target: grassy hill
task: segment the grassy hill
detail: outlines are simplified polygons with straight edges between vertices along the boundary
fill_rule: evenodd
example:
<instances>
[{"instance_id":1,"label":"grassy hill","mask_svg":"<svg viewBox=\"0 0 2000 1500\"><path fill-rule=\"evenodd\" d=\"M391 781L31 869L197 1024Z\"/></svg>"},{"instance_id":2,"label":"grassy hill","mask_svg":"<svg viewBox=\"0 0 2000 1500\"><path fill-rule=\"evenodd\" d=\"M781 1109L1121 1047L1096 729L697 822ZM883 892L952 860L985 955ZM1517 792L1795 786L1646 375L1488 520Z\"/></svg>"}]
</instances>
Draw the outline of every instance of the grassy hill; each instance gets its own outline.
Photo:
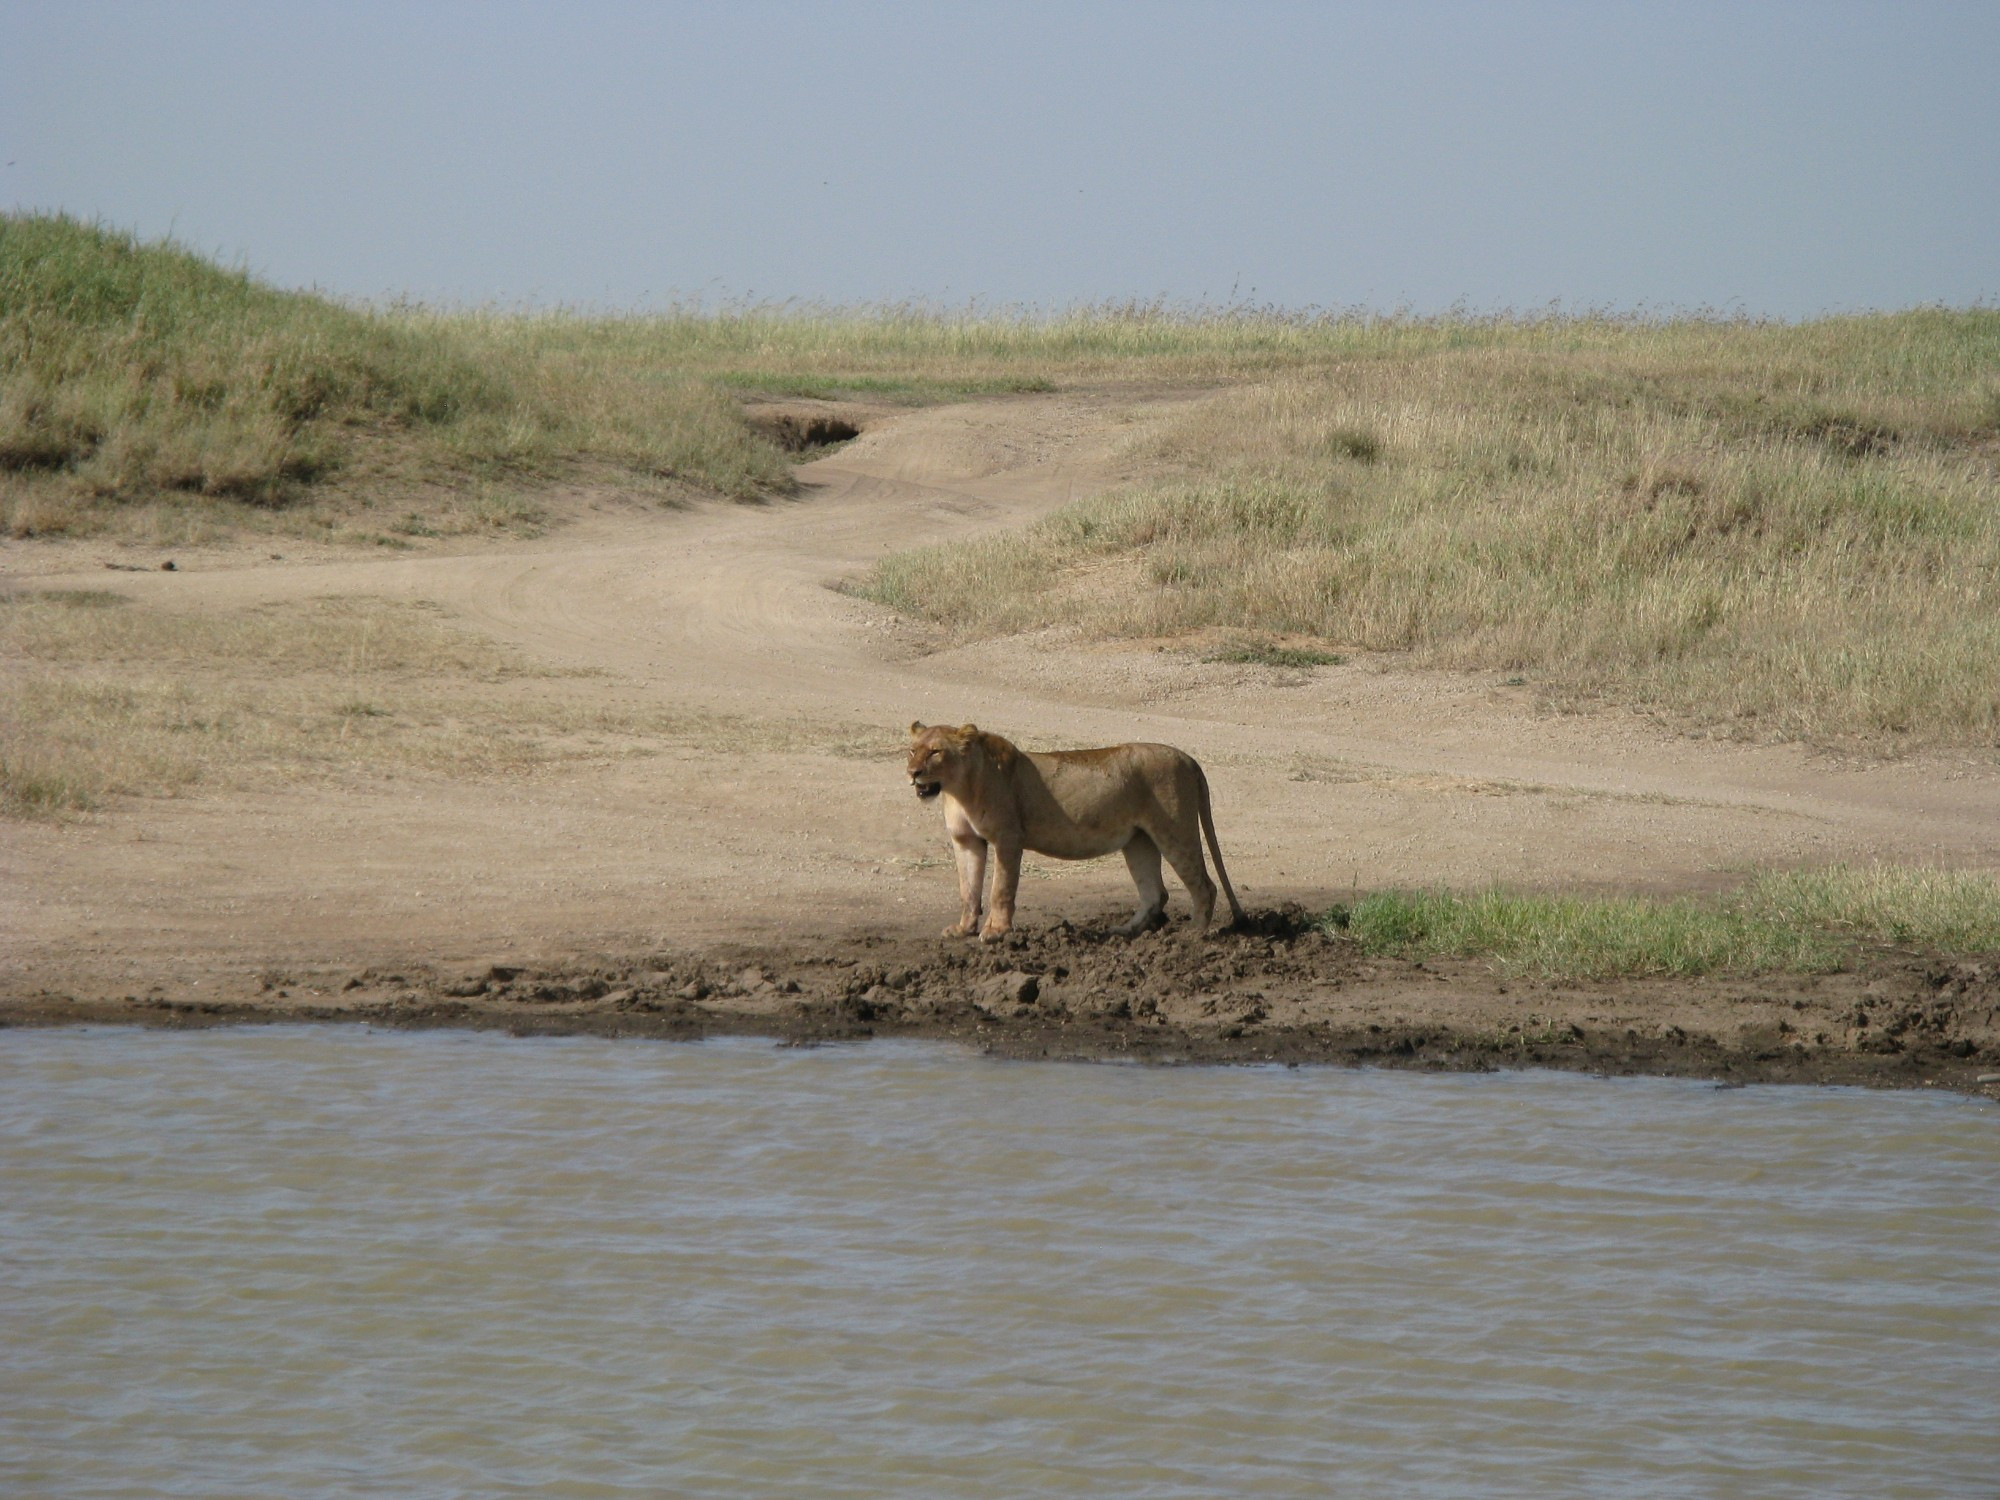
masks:
<instances>
[{"instance_id":1,"label":"grassy hill","mask_svg":"<svg viewBox=\"0 0 2000 1500\"><path fill-rule=\"evenodd\" d=\"M64 217L0 217L0 474L8 477L6 526L17 535L92 529L126 507L195 495L269 508L293 504L359 466L384 488L507 475L543 478L584 461L742 496L785 485L782 456L748 430L730 401L674 368L631 368L593 380L479 324L416 310L374 312L270 286L169 243L151 243Z\"/></svg>"}]
</instances>

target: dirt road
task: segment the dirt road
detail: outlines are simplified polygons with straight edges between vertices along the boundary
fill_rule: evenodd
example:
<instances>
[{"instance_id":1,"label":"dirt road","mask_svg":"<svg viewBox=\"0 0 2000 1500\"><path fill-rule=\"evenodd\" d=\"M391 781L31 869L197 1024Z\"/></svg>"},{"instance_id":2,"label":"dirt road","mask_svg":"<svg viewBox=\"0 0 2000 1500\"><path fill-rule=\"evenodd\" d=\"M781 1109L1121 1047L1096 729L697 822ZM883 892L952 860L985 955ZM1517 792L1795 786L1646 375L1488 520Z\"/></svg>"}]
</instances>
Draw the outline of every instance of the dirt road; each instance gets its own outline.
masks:
<instances>
[{"instance_id":1,"label":"dirt road","mask_svg":"<svg viewBox=\"0 0 2000 1500\"><path fill-rule=\"evenodd\" d=\"M905 786L897 744L908 720L976 721L1034 748L1148 738L1184 745L1210 769L1222 845L1237 887L1252 907L1323 903L1359 885L1444 882L1680 889L1716 884L1743 867L1875 858L2000 867L2000 768L1969 756L1850 766L1805 750L1690 740L1627 713L1552 716L1499 676L1415 674L1381 658L1304 671L1208 663L1186 650L1096 645L1051 634L948 649L834 586L891 550L1020 524L1126 475L1132 438L1184 396L1112 392L1007 398L883 417L846 448L802 468L799 496L756 506L706 502L675 512L609 504L538 540L370 557L326 551L275 561L253 546L179 553L176 573L105 571L100 547L9 545L0 566L20 586L116 588L167 608L208 609L345 594L428 601L542 664L589 671L580 688L609 703L672 709L700 728L651 754L473 783L419 775L128 803L77 824L0 824L0 987L8 996L247 995L265 973L566 962L591 953L804 951L825 940L919 941L949 920L956 899L937 814ZM1020 909L1026 925L1100 918L1129 899L1122 861L1070 866L1031 860Z\"/></svg>"}]
</instances>

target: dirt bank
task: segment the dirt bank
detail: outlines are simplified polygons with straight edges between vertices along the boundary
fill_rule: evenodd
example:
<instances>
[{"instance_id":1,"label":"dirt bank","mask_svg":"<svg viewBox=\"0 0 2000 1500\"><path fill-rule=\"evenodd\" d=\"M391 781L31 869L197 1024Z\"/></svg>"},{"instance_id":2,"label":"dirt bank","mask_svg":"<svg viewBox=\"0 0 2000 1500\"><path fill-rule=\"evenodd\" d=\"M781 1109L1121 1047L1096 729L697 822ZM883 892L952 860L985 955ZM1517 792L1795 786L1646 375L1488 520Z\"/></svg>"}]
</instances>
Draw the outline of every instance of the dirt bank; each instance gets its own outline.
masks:
<instances>
[{"instance_id":1,"label":"dirt bank","mask_svg":"<svg viewBox=\"0 0 2000 1500\"><path fill-rule=\"evenodd\" d=\"M804 1044L884 1037L948 1038L1004 1057L1192 1063L1341 1063L1459 1071L1535 1065L1600 1073L1707 1077L1730 1082L1797 1082L1945 1088L2000 1097L2000 965L1936 962L1882 955L1857 971L1832 976L1565 983L1499 978L1481 964L1371 960L1348 941L1310 928L1297 909L1256 913L1254 928L1191 944L1175 931L1125 941L1111 932L1111 919L1025 931L994 947L910 936L865 935L801 946L738 946L554 961L214 972L201 982L155 982L124 993L89 987L0 994L0 1024L126 1023L169 1028L294 1020L678 1039L749 1033Z\"/></svg>"}]
</instances>

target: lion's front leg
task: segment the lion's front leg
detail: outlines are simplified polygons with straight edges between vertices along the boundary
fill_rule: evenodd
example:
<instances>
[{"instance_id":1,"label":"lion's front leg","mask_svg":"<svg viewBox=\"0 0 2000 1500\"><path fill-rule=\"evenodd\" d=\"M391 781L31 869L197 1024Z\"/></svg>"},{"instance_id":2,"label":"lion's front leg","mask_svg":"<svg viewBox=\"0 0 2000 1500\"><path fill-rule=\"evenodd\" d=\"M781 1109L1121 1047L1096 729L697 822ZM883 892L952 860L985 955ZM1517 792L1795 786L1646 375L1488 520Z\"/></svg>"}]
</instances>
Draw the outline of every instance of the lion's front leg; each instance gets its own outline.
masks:
<instances>
[{"instance_id":1,"label":"lion's front leg","mask_svg":"<svg viewBox=\"0 0 2000 1500\"><path fill-rule=\"evenodd\" d=\"M990 942L1006 936L1012 928L1023 850L1019 844L1005 845L995 843L996 864L993 891L986 922L980 935L981 941Z\"/></svg>"},{"instance_id":2,"label":"lion's front leg","mask_svg":"<svg viewBox=\"0 0 2000 1500\"><path fill-rule=\"evenodd\" d=\"M985 883L988 845L986 841L968 829L964 834L953 832L952 839L961 895L961 919L957 924L944 930L944 935L950 937L967 937L977 931L980 923L982 895Z\"/></svg>"}]
</instances>

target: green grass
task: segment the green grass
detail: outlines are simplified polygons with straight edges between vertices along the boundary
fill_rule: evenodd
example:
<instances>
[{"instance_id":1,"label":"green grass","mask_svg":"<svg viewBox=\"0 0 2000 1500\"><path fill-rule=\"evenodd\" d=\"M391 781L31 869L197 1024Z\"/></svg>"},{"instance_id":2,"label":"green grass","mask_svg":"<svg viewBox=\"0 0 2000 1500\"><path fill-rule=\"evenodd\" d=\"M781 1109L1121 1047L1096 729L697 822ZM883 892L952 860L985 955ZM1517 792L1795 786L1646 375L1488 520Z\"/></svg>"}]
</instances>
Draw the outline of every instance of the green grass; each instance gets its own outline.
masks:
<instances>
[{"instance_id":1,"label":"green grass","mask_svg":"<svg viewBox=\"0 0 2000 1500\"><path fill-rule=\"evenodd\" d=\"M1494 889L1471 893L1395 890L1372 893L1326 914L1324 926L1344 933L1370 954L1411 958L1485 958L1507 971L1550 977L1594 978L1835 971L1851 964L1864 947L1892 946L1939 954L2000 952L2000 881L1983 874L1885 866L1840 866L1822 870L1761 875L1727 897L1659 899L1526 894Z\"/></svg>"}]
</instances>

